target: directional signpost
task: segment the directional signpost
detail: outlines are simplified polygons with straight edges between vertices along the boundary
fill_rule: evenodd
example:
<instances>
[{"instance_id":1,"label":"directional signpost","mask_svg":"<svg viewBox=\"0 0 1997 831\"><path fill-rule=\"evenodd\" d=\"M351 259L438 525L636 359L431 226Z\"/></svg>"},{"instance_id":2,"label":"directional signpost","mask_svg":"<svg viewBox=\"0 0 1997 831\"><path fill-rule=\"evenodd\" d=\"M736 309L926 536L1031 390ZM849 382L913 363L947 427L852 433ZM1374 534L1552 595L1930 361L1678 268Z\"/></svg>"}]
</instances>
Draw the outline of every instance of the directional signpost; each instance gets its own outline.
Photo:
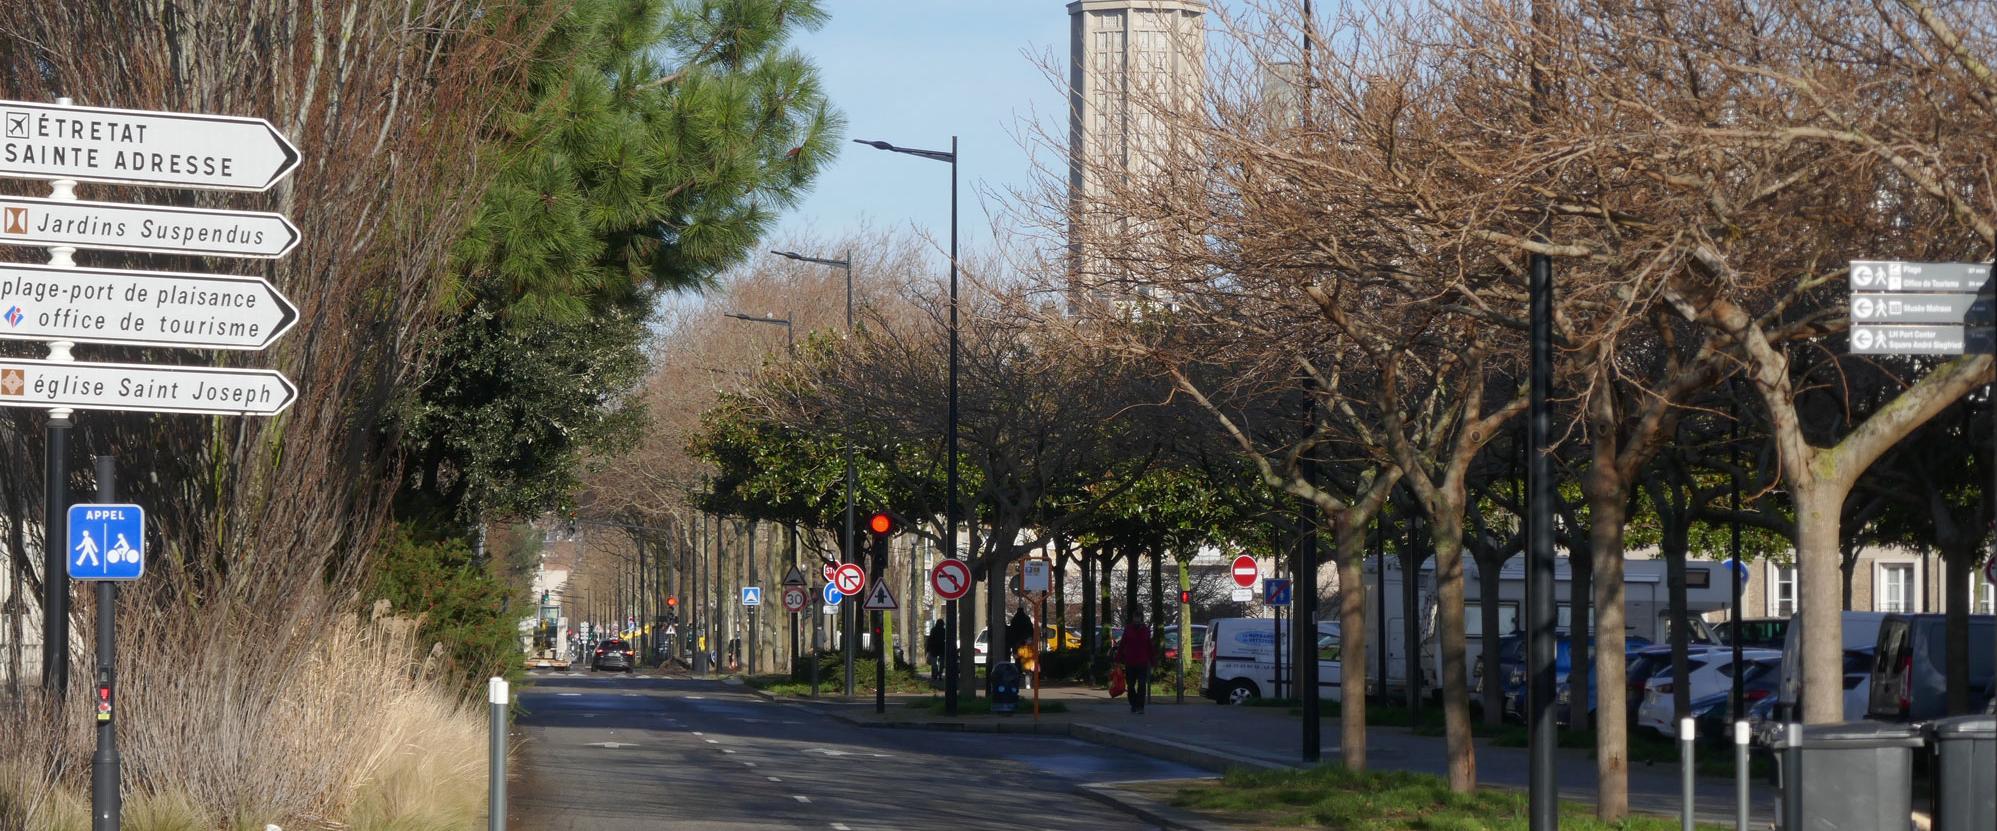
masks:
<instances>
[{"instance_id":1,"label":"directional signpost","mask_svg":"<svg viewBox=\"0 0 1997 831\"><path fill-rule=\"evenodd\" d=\"M257 191L266 190L296 169L300 153L265 120L256 118L71 106L0 100L0 175L42 179L66 179L108 183Z\"/></svg>"},{"instance_id":2,"label":"directional signpost","mask_svg":"<svg viewBox=\"0 0 1997 831\"><path fill-rule=\"evenodd\" d=\"M274 415L288 408L298 391L282 374L271 370L69 362L27 359L0 359L0 406L199 414Z\"/></svg>"},{"instance_id":3,"label":"directional signpost","mask_svg":"<svg viewBox=\"0 0 1997 831\"><path fill-rule=\"evenodd\" d=\"M144 509L134 504L77 504L69 507L67 557L69 577L78 580L137 580L143 575L145 562L144 539Z\"/></svg>"},{"instance_id":4,"label":"directional signpost","mask_svg":"<svg viewBox=\"0 0 1997 831\"><path fill-rule=\"evenodd\" d=\"M289 253L300 242L299 230L281 214L261 212L241 212L157 205L139 205L8 196L0 197L0 244L24 246L66 246L152 253L274 259Z\"/></svg>"},{"instance_id":5,"label":"directional signpost","mask_svg":"<svg viewBox=\"0 0 1997 831\"><path fill-rule=\"evenodd\" d=\"M93 829L117 829L121 814L119 759L112 719L115 690L115 581L141 578L145 565L143 509L113 502L115 467L110 456L97 457L97 503L66 506L67 444L73 410L270 416L283 412L298 395L291 382L275 370L77 362L69 350L77 344L262 351L297 323L300 312L262 278L75 267L77 249L268 259L282 257L299 245L300 233L285 217L272 213L81 201L75 197L77 182L250 191L266 191L298 167L301 154L266 121L258 118L71 106L67 98L51 103L0 101L0 176L53 180L48 197L0 196L0 245L47 247L49 265L0 264L0 339L48 342L48 359L0 359L0 406L47 409L45 537L68 545L45 547L44 683L59 698L68 686L68 578L98 581L95 697L98 747L92 763Z\"/></svg>"},{"instance_id":6,"label":"directional signpost","mask_svg":"<svg viewBox=\"0 0 1997 831\"><path fill-rule=\"evenodd\" d=\"M1851 353L1878 355L1946 355L1991 353L1997 344L1990 327L1994 320L1989 265L1968 263L1923 263L1892 261L1851 261L1849 268L1851 330L1849 340Z\"/></svg>"},{"instance_id":7,"label":"directional signpost","mask_svg":"<svg viewBox=\"0 0 1997 831\"><path fill-rule=\"evenodd\" d=\"M264 350L299 320L298 310L262 278L164 272L108 270L19 264L0 265L0 338L148 346Z\"/></svg>"}]
</instances>

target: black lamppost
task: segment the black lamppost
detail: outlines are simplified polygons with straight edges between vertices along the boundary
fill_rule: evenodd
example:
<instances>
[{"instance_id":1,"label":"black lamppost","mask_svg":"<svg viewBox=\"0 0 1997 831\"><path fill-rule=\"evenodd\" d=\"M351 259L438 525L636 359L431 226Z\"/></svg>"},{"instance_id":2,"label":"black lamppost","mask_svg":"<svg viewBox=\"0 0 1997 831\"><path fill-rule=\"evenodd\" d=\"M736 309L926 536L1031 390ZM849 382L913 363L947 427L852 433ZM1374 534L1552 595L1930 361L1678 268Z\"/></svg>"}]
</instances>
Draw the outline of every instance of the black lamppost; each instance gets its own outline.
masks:
<instances>
[{"instance_id":1,"label":"black lamppost","mask_svg":"<svg viewBox=\"0 0 1997 831\"><path fill-rule=\"evenodd\" d=\"M855 531L855 502L856 476L853 447L849 428L845 444L845 490L843 551L846 562L854 561ZM843 269L846 277L846 296L845 323L849 336L853 328L853 273L850 254L838 259L813 257L790 251L771 251L775 255L796 261L826 265ZM854 654L851 635L852 628L849 624L846 628L846 644L842 650L844 654L845 689L850 697L852 687ZM816 654L819 647L820 624L814 618L813 631L813 657L809 663L811 668L812 698L819 695L819 672ZM842 413L842 417L850 429L850 413ZM793 543L795 546L795 530L793 526Z\"/></svg>"},{"instance_id":2,"label":"black lamppost","mask_svg":"<svg viewBox=\"0 0 1997 831\"><path fill-rule=\"evenodd\" d=\"M949 163L951 167L950 223L951 227L948 336L949 340L946 445L946 526L944 534L944 557L957 560L957 530L960 519L958 453L959 420L958 397L958 375L959 371L957 181L958 139L953 135L949 152L900 147L884 141L853 140L878 149ZM956 600L946 603L945 638L949 646L945 667L945 711L947 715L957 715L958 703L959 648L956 627ZM991 628L995 643L1003 627L994 624ZM986 579L1002 579L995 574Z\"/></svg>"},{"instance_id":3,"label":"black lamppost","mask_svg":"<svg viewBox=\"0 0 1997 831\"><path fill-rule=\"evenodd\" d=\"M786 356L794 352L794 327L791 319L771 316L758 316L732 312L726 312L724 316L744 321L784 326L786 334ZM747 663L750 674L754 673L757 665L758 643L757 606L750 606L747 611L749 622L747 628ZM747 579L750 585L757 585L757 572L753 544L754 521L752 517L749 521L747 557Z\"/></svg>"}]
</instances>

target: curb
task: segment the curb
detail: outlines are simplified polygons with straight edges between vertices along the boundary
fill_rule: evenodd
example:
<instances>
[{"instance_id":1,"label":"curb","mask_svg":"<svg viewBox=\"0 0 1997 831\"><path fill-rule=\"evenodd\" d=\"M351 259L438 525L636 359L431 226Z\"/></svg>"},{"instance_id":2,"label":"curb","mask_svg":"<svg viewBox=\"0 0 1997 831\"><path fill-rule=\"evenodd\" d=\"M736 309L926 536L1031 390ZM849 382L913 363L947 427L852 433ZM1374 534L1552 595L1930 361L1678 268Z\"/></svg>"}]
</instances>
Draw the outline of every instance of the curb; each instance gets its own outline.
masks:
<instances>
[{"instance_id":1,"label":"curb","mask_svg":"<svg viewBox=\"0 0 1997 831\"><path fill-rule=\"evenodd\" d=\"M1104 804L1132 815L1141 820L1172 831L1227 831L1228 826L1215 823L1197 815L1149 798L1122 791L1115 782L1077 785L1072 792L1085 798Z\"/></svg>"},{"instance_id":2,"label":"curb","mask_svg":"<svg viewBox=\"0 0 1997 831\"><path fill-rule=\"evenodd\" d=\"M1287 769L1291 766L1261 759L1208 749L1194 745L1143 736L1096 725L1074 724L1069 735L1074 738L1221 773L1237 767L1264 770Z\"/></svg>"}]
</instances>

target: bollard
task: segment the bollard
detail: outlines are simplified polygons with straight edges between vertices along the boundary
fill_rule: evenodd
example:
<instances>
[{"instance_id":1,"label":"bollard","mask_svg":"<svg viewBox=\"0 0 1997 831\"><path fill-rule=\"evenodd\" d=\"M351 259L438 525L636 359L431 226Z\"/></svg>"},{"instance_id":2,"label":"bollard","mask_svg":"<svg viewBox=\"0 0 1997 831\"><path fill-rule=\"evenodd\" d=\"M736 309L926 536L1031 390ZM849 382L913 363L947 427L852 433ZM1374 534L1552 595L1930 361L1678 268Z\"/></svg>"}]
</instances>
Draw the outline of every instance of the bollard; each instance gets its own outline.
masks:
<instances>
[{"instance_id":1,"label":"bollard","mask_svg":"<svg viewBox=\"0 0 1997 831\"><path fill-rule=\"evenodd\" d=\"M1681 750L1682 808L1681 831L1693 831L1694 827L1695 794L1694 790L1695 778L1694 749L1696 722L1692 717L1680 718L1678 726L1678 735Z\"/></svg>"},{"instance_id":2,"label":"bollard","mask_svg":"<svg viewBox=\"0 0 1997 831\"><path fill-rule=\"evenodd\" d=\"M1736 831L1747 831L1749 823L1750 797L1749 779L1750 773L1750 727L1747 721L1735 721L1734 726L1734 734L1736 773L1736 810L1735 821Z\"/></svg>"},{"instance_id":3,"label":"bollard","mask_svg":"<svg viewBox=\"0 0 1997 831\"><path fill-rule=\"evenodd\" d=\"M506 797L505 793L507 737L506 711L510 700L507 680L499 677L489 679L490 735L488 830L493 831L504 831L506 824Z\"/></svg>"},{"instance_id":4,"label":"bollard","mask_svg":"<svg viewBox=\"0 0 1997 831\"><path fill-rule=\"evenodd\" d=\"M1801 810L1801 787L1799 777L1802 737L1802 724L1792 721L1784 727L1784 750L1780 773L1781 797L1780 827L1786 831L1799 831Z\"/></svg>"}]
</instances>

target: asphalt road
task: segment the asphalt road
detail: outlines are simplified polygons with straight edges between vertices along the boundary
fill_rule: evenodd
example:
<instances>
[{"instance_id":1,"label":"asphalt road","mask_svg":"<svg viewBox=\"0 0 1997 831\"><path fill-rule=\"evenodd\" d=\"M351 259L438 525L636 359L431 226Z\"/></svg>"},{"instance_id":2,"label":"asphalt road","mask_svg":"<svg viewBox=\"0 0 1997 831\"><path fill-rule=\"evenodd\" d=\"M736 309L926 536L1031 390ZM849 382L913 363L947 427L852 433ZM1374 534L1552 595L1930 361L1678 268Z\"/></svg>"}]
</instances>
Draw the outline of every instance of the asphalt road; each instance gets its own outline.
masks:
<instances>
[{"instance_id":1,"label":"asphalt road","mask_svg":"<svg viewBox=\"0 0 1997 831\"><path fill-rule=\"evenodd\" d=\"M774 703L714 681L582 673L538 673L518 693L523 712L516 721L516 778L509 799L509 827L526 831L622 831L626 829L827 829L853 831L884 829L1138 829L1150 827L1127 814L1072 793L1082 783L1201 776L1197 770L1066 738L862 728L817 715L804 706Z\"/></svg>"}]
</instances>

